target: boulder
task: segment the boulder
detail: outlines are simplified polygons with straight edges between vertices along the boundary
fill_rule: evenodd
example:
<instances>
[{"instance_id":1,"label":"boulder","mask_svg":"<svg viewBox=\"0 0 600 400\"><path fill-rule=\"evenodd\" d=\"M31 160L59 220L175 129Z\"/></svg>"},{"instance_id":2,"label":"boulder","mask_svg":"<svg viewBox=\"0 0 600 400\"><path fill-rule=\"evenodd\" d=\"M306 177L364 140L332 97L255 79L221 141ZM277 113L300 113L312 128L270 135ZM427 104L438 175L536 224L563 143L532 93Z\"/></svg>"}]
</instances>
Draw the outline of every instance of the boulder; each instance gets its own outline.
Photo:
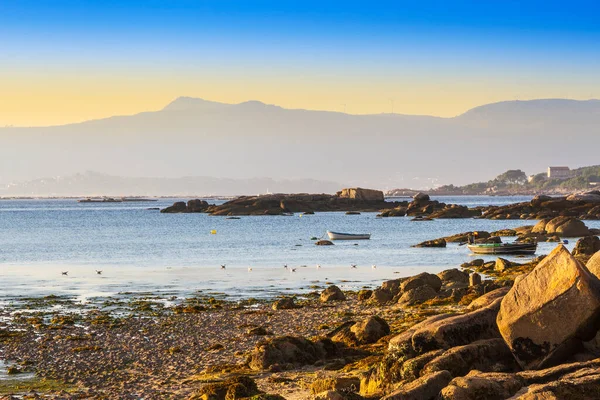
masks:
<instances>
[{"instance_id":1,"label":"boulder","mask_svg":"<svg viewBox=\"0 0 600 400\"><path fill-rule=\"evenodd\" d=\"M544 202L552 200L552 197L545 195L536 195L530 202L532 206L538 207Z\"/></svg>"},{"instance_id":2,"label":"boulder","mask_svg":"<svg viewBox=\"0 0 600 400\"><path fill-rule=\"evenodd\" d=\"M541 219L532 229L530 233L537 234L545 234L546 232L546 226L550 219Z\"/></svg>"},{"instance_id":3,"label":"boulder","mask_svg":"<svg viewBox=\"0 0 600 400\"><path fill-rule=\"evenodd\" d=\"M527 275L516 281L511 289L503 298L497 318L498 327L502 336L520 364L525 369L536 369L548 367L564 361L581 342L592 339L598 329L600 310L600 281L588 271L586 267L573 257L564 246L559 245Z\"/></svg>"},{"instance_id":4,"label":"boulder","mask_svg":"<svg viewBox=\"0 0 600 400\"><path fill-rule=\"evenodd\" d=\"M429 362L422 370L420 374L426 374L442 370L448 370L454 376L462 376L474 369L486 372L496 371L509 372L517 371L519 368L514 359L509 349L501 338L482 340L461 346L453 347Z\"/></svg>"},{"instance_id":5,"label":"boulder","mask_svg":"<svg viewBox=\"0 0 600 400\"><path fill-rule=\"evenodd\" d=\"M376 303L380 305L382 305L392 300L394 296L393 294L386 290L381 287L380 288L376 288L373 292L369 300Z\"/></svg>"},{"instance_id":6,"label":"boulder","mask_svg":"<svg viewBox=\"0 0 600 400\"><path fill-rule=\"evenodd\" d=\"M294 299L289 297L287 298L280 299L274 302L272 306L273 310L292 309L299 307L295 304L295 303Z\"/></svg>"},{"instance_id":7,"label":"boulder","mask_svg":"<svg viewBox=\"0 0 600 400\"><path fill-rule=\"evenodd\" d=\"M600 250L600 239L596 236L586 236L581 238L577 241L575 246L572 252L572 254L581 260L587 261L590 257Z\"/></svg>"},{"instance_id":8,"label":"boulder","mask_svg":"<svg viewBox=\"0 0 600 400\"><path fill-rule=\"evenodd\" d=\"M315 242L315 245L322 246L328 246L333 245L335 244L331 241L327 240L319 240Z\"/></svg>"},{"instance_id":9,"label":"boulder","mask_svg":"<svg viewBox=\"0 0 600 400\"><path fill-rule=\"evenodd\" d=\"M437 296L437 292L430 286L425 284L415 288L404 291L402 295L398 301L398 304L402 306L410 306L421 303L434 298Z\"/></svg>"},{"instance_id":10,"label":"boulder","mask_svg":"<svg viewBox=\"0 0 600 400\"><path fill-rule=\"evenodd\" d=\"M388 292L394 296L399 293L402 282L406 280L406 278L400 278L398 279L384 281L381 286L381 289L387 292Z\"/></svg>"},{"instance_id":11,"label":"boulder","mask_svg":"<svg viewBox=\"0 0 600 400\"><path fill-rule=\"evenodd\" d=\"M600 279L600 252L596 252L588 261L586 264L586 268L593 274Z\"/></svg>"},{"instance_id":12,"label":"boulder","mask_svg":"<svg viewBox=\"0 0 600 400\"><path fill-rule=\"evenodd\" d=\"M393 337L388 344L388 350L391 352L402 352L411 354L415 353L412 342L412 338L415 333L419 331L425 330L443 320L457 316L458 315L449 313L447 314L439 314L431 317L417 324L403 332ZM423 351L419 352L423 354Z\"/></svg>"},{"instance_id":13,"label":"boulder","mask_svg":"<svg viewBox=\"0 0 600 400\"><path fill-rule=\"evenodd\" d=\"M182 213L187 212L187 207L185 202L181 201L182 202L175 202L173 205L160 210L161 213Z\"/></svg>"},{"instance_id":14,"label":"boulder","mask_svg":"<svg viewBox=\"0 0 600 400\"><path fill-rule=\"evenodd\" d=\"M388 344L388 351L380 362L376 363L370 371L362 376L361 381L361 394L370 395L397 388L395 384L403 380L402 373L416 377L418 376L422 367L433 358L440 354L438 353L432 353L426 356L412 364L412 370L407 370L404 366L404 362L419 355L413 348L412 341L412 337L416 331L426 328L442 320L451 318L457 314L447 314L435 315L417 324L392 338Z\"/></svg>"},{"instance_id":15,"label":"boulder","mask_svg":"<svg viewBox=\"0 0 600 400\"><path fill-rule=\"evenodd\" d=\"M371 298L373 294L373 290L365 289L360 289L357 295L357 299L360 301L365 301L371 299Z\"/></svg>"},{"instance_id":16,"label":"boulder","mask_svg":"<svg viewBox=\"0 0 600 400\"><path fill-rule=\"evenodd\" d=\"M446 240L442 238L439 239L431 240L419 243L419 244L411 246L414 247L421 248L425 247L430 248L432 247L437 248L445 248L446 246Z\"/></svg>"},{"instance_id":17,"label":"boulder","mask_svg":"<svg viewBox=\"0 0 600 400\"><path fill-rule=\"evenodd\" d=\"M459 283L468 285L469 281L468 275L456 268L452 269L445 270L437 274L438 278L441 280L443 285L450 283Z\"/></svg>"},{"instance_id":18,"label":"boulder","mask_svg":"<svg viewBox=\"0 0 600 400\"><path fill-rule=\"evenodd\" d=\"M514 229L517 235L525 235L531 233L534 227L533 225L525 225L527 226L523 226L515 228Z\"/></svg>"},{"instance_id":19,"label":"boulder","mask_svg":"<svg viewBox=\"0 0 600 400\"><path fill-rule=\"evenodd\" d=\"M424 272L424 273L419 274L408 278L403 281L400 286L401 291L404 292L422 286L427 285L434 289L436 292L440 290L442 285L441 279L436 275Z\"/></svg>"},{"instance_id":20,"label":"boulder","mask_svg":"<svg viewBox=\"0 0 600 400\"><path fill-rule=\"evenodd\" d=\"M231 378L221 382L211 383L205 385L190 397L190 399L209 400L220 400L244 398L248 398L259 394L260 393L255 382L251 378L244 376L237 377Z\"/></svg>"},{"instance_id":21,"label":"boulder","mask_svg":"<svg viewBox=\"0 0 600 400\"><path fill-rule=\"evenodd\" d=\"M406 211L407 211L406 207L401 206L391 209L382 210L382 212L377 216L384 217L402 217L406 215Z\"/></svg>"},{"instance_id":22,"label":"boulder","mask_svg":"<svg viewBox=\"0 0 600 400\"><path fill-rule=\"evenodd\" d=\"M248 366L254 370L265 370L275 365L283 367L287 364L298 365L309 365L337 354L337 346L329 339L321 339L315 342L309 340L301 337L286 336L282 336L258 343L248 359Z\"/></svg>"},{"instance_id":23,"label":"boulder","mask_svg":"<svg viewBox=\"0 0 600 400\"><path fill-rule=\"evenodd\" d=\"M454 204L450 205L446 205L442 210L433 211L430 215L430 218L450 219L467 218L475 217L481 215L481 211L477 209L470 209L466 206Z\"/></svg>"},{"instance_id":24,"label":"boulder","mask_svg":"<svg viewBox=\"0 0 600 400\"><path fill-rule=\"evenodd\" d=\"M430 201L430 196L427 194L420 192L413 196L413 202L417 204L425 204Z\"/></svg>"},{"instance_id":25,"label":"boulder","mask_svg":"<svg viewBox=\"0 0 600 400\"><path fill-rule=\"evenodd\" d=\"M187 203L187 212L195 213L198 212L203 212L210 206L209 203L203 200L197 199L192 199L194 200L189 200Z\"/></svg>"},{"instance_id":26,"label":"boulder","mask_svg":"<svg viewBox=\"0 0 600 400\"><path fill-rule=\"evenodd\" d=\"M466 376L454 378L442 391L440 395L440 400L480 400L527 399L531 400L584 399L598 398L593 391L599 389L593 385L587 386L585 380L577 381L577 384L583 384L588 387L579 389L579 397L575 392L554 392L553 389L563 386L568 380L572 380L572 389L578 387L575 382L580 378L598 374L600 363L600 359L587 362L566 364L556 367L538 371L524 371L515 373L470 371ZM594 380L587 380L588 385Z\"/></svg>"},{"instance_id":27,"label":"boulder","mask_svg":"<svg viewBox=\"0 0 600 400\"><path fill-rule=\"evenodd\" d=\"M425 325L416 329L410 337L412 348L418 354L437 349L448 349L455 346L459 346L468 344L478 340L496 338L500 337L496 323L496 318L500 305L501 299L498 299L489 305L474 311L464 314L441 319ZM395 338L390 341L389 346L398 345L400 340Z\"/></svg>"},{"instance_id":28,"label":"boulder","mask_svg":"<svg viewBox=\"0 0 600 400\"><path fill-rule=\"evenodd\" d=\"M482 259L475 259L467 263L463 263L461 266L462 268L481 267L485 264L485 261Z\"/></svg>"},{"instance_id":29,"label":"boulder","mask_svg":"<svg viewBox=\"0 0 600 400\"><path fill-rule=\"evenodd\" d=\"M498 257L495 263L494 270L499 272L503 272L509 268L510 268L512 264L510 261L503 258Z\"/></svg>"},{"instance_id":30,"label":"boulder","mask_svg":"<svg viewBox=\"0 0 600 400\"><path fill-rule=\"evenodd\" d=\"M447 371L439 371L421 377L409 383L404 385L399 389L388 395L380 399L382 400L433 400L437 398L440 392L452 379L452 375Z\"/></svg>"},{"instance_id":31,"label":"boulder","mask_svg":"<svg viewBox=\"0 0 600 400\"><path fill-rule=\"evenodd\" d=\"M431 361L436 358L443 354L446 351L441 349L439 350L434 350L417 356L409 359L403 362L401 368L400 373L403 380L411 381L417 379L421 374L422 369Z\"/></svg>"},{"instance_id":32,"label":"boulder","mask_svg":"<svg viewBox=\"0 0 600 400\"><path fill-rule=\"evenodd\" d=\"M465 232L442 238L451 243L456 242L463 243L468 241L471 236L474 240L481 239L485 239L490 237L492 235L486 231L468 231L470 232Z\"/></svg>"},{"instance_id":33,"label":"boulder","mask_svg":"<svg viewBox=\"0 0 600 400\"><path fill-rule=\"evenodd\" d=\"M370 189L356 188L346 188L336 193L337 197L368 202L384 202L384 195L382 191Z\"/></svg>"},{"instance_id":34,"label":"boulder","mask_svg":"<svg viewBox=\"0 0 600 400\"><path fill-rule=\"evenodd\" d=\"M353 325L350 329L359 344L368 344L377 342L381 338L390 334L390 328L386 321L377 316L372 316Z\"/></svg>"},{"instance_id":35,"label":"boulder","mask_svg":"<svg viewBox=\"0 0 600 400\"><path fill-rule=\"evenodd\" d=\"M538 384L554 381L565 375L571 374L583 369L591 368L600 369L600 359L596 359L590 361L582 362L578 362L563 364L553 367L541 370L532 370L517 372L517 375L525 381L527 385Z\"/></svg>"},{"instance_id":36,"label":"boulder","mask_svg":"<svg viewBox=\"0 0 600 400\"><path fill-rule=\"evenodd\" d=\"M513 229L502 229L491 233L490 235L492 236L501 237L508 237L517 236L517 231Z\"/></svg>"},{"instance_id":37,"label":"boulder","mask_svg":"<svg viewBox=\"0 0 600 400\"><path fill-rule=\"evenodd\" d=\"M338 288L336 285L332 285L328 287L321 293L320 298L320 302L342 301L346 300L346 297L339 287Z\"/></svg>"},{"instance_id":38,"label":"boulder","mask_svg":"<svg viewBox=\"0 0 600 400\"><path fill-rule=\"evenodd\" d=\"M573 400L577 400L600 399L600 371L596 368L580 369L573 373L562 376L560 379L544 384L532 385L528 387L526 392L518 397L517 400L560 400L564 399Z\"/></svg>"},{"instance_id":39,"label":"boulder","mask_svg":"<svg viewBox=\"0 0 600 400\"><path fill-rule=\"evenodd\" d=\"M440 398L442 400L501 400L509 398L519 391L524 384L524 380L514 374L509 373L487 372L474 371L469 372L465 377L458 377L454 379L441 391Z\"/></svg>"},{"instance_id":40,"label":"boulder","mask_svg":"<svg viewBox=\"0 0 600 400\"><path fill-rule=\"evenodd\" d=\"M489 292L479 297L471 302L467 308L470 310L474 310L479 309L485 307L489 305L498 299L504 297L511 287L502 287Z\"/></svg>"},{"instance_id":41,"label":"boulder","mask_svg":"<svg viewBox=\"0 0 600 400\"><path fill-rule=\"evenodd\" d=\"M551 235L555 234L561 237L579 237L589 235L589 230L583 222L577 219L570 217L561 216L552 219L546 224L545 228L546 234Z\"/></svg>"},{"instance_id":42,"label":"boulder","mask_svg":"<svg viewBox=\"0 0 600 400\"><path fill-rule=\"evenodd\" d=\"M469 275L469 286L476 286L481 284L482 282L482 280L481 275L475 272Z\"/></svg>"}]
</instances>

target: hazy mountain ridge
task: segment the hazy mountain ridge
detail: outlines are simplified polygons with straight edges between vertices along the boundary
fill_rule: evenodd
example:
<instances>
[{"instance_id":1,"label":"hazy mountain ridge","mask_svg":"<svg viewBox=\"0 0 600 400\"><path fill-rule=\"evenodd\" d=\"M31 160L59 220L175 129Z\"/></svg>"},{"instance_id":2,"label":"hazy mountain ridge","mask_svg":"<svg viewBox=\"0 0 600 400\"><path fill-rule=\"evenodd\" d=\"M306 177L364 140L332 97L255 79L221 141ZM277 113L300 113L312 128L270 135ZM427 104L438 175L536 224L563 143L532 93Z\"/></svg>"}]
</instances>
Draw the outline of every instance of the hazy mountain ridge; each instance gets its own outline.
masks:
<instances>
[{"instance_id":1,"label":"hazy mountain ridge","mask_svg":"<svg viewBox=\"0 0 600 400\"><path fill-rule=\"evenodd\" d=\"M91 171L64 177L54 177L37 179L29 181L0 185L0 196L8 197L29 196L83 197L106 196L169 196L173 195L190 196L227 196L264 194L268 192L275 193L305 192L310 193L334 193L344 186L339 183L309 179L285 180L275 180L270 178L234 179L228 179L199 176L192 176L177 178L161 178L127 177L113 176Z\"/></svg>"},{"instance_id":2,"label":"hazy mountain ridge","mask_svg":"<svg viewBox=\"0 0 600 400\"><path fill-rule=\"evenodd\" d=\"M393 114L353 115L336 112L287 109L254 101L231 105L192 98L177 98L162 110L46 128L0 128L0 182L27 181L42 176L68 176L84 170L100 171L109 175L146 177L217 176L239 179L267 176L277 180L308 178L345 183L350 185L386 189L397 187L423 188L446 183L463 184L486 179L508 169L543 170L549 165L567 165L574 167L598 163L597 150L600 146L600 100L580 101L559 99L503 102L477 107L453 118Z\"/></svg>"}]
</instances>

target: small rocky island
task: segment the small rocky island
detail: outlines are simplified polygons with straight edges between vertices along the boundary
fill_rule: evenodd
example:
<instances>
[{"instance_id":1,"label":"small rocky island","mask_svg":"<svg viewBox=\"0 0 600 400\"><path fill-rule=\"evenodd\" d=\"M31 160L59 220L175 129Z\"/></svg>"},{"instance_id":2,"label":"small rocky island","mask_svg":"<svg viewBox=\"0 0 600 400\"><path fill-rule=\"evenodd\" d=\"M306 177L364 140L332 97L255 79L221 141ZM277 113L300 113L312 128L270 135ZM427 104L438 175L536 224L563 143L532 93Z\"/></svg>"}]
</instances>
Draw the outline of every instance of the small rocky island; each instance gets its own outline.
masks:
<instances>
[{"instance_id":1,"label":"small rocky island","mask_svg":"<svg viewBox=\"0 0 600 400\"><path fill-rule=\"evenodd\" d=\"M242 196L221 205L211 205L201 200L190 200L187 204L183 202L178 202L171 206L160 211L164 213L202 212L218 216L263 215L279 215L302 212L345 211L377 211L385 207L396 206L400 203L386 202L382 191L362 188L346 188L333 195L325 194L273 194L254 196Z\"/></svg>"},{"instance_id":2,"label":"small rocky island","mask_svg":"<svg viewBox=\"0 0 600 400\"><path fill-rule=\"evenodd\" d=\"M469 208L462 205L448 204L432 199L427 194L419 193L414 196L412 201L386 201L383 192L378 190L358 188L345 188L334 195L324 194L274 194L254 196L242 196L220 205L212 205L204 200L196 199L186 202L178 202L160 211L164 213L194 213L199 212L217 216L274 215L282 215L302 212L307 213L331 211L358 212L379 212L379 217L401 217L406 216L434 218L475 218L498 219L551 219L557 217L572 217L584 220L600 220L600 191L593 191L565 196L553 197L540 195L535 197L530 201L501 206L493 206Z\"/></svg>"}]
</instances>

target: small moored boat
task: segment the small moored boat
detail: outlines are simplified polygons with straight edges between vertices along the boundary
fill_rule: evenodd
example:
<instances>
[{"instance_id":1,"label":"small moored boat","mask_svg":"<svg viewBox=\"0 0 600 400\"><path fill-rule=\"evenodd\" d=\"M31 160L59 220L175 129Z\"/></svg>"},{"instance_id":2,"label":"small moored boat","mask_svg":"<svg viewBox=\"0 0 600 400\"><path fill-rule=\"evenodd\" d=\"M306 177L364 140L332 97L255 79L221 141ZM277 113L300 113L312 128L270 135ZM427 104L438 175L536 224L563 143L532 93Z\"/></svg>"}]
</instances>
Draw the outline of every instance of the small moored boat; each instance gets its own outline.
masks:
<instances>
[{"instance_id":1,"label":"small moored boat","mask_svg":"<svg viewBox=\"0 0 600 400\"><path fill-rule=\"evenodd\" d=\"M365 240L370 239L371 234L361 234L341 233L337 232L327 231L327 235L329 236L330 240Z\"/></svg>"},{"instance_id":2,"label":"small moored boat","mask_svg":"<svg viewBox=\"0 0 600 400\"><path fill-rule=\"evenodd\" d=\"M484 243L482 244L468 244L467 246L472 253L479 254L487 254L491 255L506 254L535 254L537 247L537 243Z\"/></svg>"}]
</instances>

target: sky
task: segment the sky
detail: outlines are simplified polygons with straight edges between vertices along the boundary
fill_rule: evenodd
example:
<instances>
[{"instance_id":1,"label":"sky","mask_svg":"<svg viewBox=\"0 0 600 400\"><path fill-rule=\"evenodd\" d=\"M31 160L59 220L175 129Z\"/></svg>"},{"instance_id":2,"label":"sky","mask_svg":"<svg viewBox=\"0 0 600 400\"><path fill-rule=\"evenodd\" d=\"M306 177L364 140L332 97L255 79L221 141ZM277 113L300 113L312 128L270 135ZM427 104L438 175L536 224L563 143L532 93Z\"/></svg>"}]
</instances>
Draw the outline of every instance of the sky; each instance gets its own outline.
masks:
<instances>
[{"instance_id":1,"label":"sky","mask_svg":"<svg viewBox=\"0 0 600 400\"><path fill-rule=\"evenodd\" d=\"M600 97L600 3L589 1L373 1L193 1L161 0L132 1L0 0L0 126L47 126L161 109L178 96L188 96L229 103L257 100L287 108L340 111L356 114L399 113L452 117L478 105L506 100L545 98L587 99Z\"/></svg>"}]
</instances>

